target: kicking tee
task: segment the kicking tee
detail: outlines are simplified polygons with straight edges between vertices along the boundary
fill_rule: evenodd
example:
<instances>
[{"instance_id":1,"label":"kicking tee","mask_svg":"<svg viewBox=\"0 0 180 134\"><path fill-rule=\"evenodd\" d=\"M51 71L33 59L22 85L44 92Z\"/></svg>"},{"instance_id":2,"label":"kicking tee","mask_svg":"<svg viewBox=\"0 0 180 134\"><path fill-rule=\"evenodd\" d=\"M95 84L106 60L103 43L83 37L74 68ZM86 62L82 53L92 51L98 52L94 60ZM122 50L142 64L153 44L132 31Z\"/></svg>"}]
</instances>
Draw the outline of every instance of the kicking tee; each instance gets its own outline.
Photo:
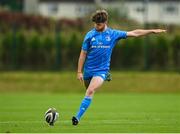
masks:
<instances>
[{"instance_id":1,"label":"kicking tee","mask_svg":"<svg viewBox=\"0 0 180 134\"><path fill-rule=\"evenodd\" d=\"M112 51L115 45L120 39L124 39L127 37L127 33L126 31L122 31L109 28L106 28L105 31L101 32L98 32L94 27L92 30L87 33L84 39L82 46L82 50L86 51L87 53L87 55L84 66L84 71L92 72L105 71L109 71L110 67L110 63Z\"/></svg>"}]
</instances>

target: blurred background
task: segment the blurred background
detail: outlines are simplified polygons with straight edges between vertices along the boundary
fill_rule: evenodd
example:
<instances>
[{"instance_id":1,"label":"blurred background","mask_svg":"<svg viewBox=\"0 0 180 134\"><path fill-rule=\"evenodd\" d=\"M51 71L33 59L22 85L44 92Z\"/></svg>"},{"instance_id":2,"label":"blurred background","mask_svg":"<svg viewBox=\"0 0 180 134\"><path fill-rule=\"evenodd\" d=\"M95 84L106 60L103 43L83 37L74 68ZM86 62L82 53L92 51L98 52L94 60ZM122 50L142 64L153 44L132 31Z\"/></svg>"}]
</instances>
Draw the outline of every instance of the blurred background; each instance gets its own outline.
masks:
<instances>
[{"instance_id":1,"label":"blurred background","mask_svg":"<svg viewBox=\"0 0 180 134\"><path fill-rule=\"evenodd\" d=\"M0 91L20 90L35 91L70 91L75 88L73 91L82 91L82 86L76 80L76 73L77 63L83 39L85 35L93 26L90 17L95 10L101 8L106 9L109 13L109 27L125 30L132 30L142 28L158 28L167 29L167 34L153 35L145 37L128 39L120 41L116 46L113 52L111 64L112 72L114 79L114 84L103 86L104 90L110 91L110 86L114 85L113 89L117 91L147 91L152 92L156 91L165 92L180 92L180 78L179 74L180 70L180 0L0 0L0 87Z\"/></svg>"}]
</instances>

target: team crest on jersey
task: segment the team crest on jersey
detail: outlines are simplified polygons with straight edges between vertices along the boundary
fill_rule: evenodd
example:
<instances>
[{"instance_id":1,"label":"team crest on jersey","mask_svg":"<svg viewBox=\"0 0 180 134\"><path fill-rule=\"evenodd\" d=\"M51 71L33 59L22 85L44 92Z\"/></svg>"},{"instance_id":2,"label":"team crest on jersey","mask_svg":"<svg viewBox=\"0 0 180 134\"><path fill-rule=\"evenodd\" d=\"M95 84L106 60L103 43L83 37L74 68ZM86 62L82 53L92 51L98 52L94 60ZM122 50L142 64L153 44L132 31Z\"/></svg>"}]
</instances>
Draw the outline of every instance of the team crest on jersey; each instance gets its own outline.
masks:
<instances>
[{"instance_id":1,"label":"team crest on jersey","mask_svg":"<svg viewBox=\"0 0 180 134\"><path fill-rule=\"evenodd\" d=\"M95 41L96 39L93 37L91 40L91 41Z\"/></svg>"},{"instance_id":2,"label":"team crest on jersey","mask_svg":"<svg viewBox=\"0 0 180 134\"><path fill-rule=\"evenodd\" d=\"M110 36L106 36L105 39L106 37L106 41L111 41L111 40Z\"/></svg>"}]
</instances>

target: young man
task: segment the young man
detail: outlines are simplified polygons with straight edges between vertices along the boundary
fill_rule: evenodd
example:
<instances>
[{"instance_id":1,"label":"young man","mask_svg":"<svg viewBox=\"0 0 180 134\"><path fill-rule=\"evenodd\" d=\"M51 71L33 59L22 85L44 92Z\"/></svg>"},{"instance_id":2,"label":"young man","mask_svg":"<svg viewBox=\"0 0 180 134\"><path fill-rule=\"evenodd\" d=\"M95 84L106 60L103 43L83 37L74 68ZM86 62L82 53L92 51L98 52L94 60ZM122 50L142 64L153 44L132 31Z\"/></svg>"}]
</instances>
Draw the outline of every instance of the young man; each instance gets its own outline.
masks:
<instances>
[{"instance_id":1,"label":"young man","mask_svg":"<svg viewBox=\"0 0 180 134\"><path fill-rule=\"evenodd\" d=\"M93 14L92 19L93 23L94 21L94 28L86 34L86 35L83 42L78 63L77 78L78 79L82 82L83 82L87 90L84 98L76 115L72 117L72 124L76 126L79 122L82 116L85 112L91 103L92 99L93 96L96 90L102 85L104 81L110 80L109 71L110 67L110 63L112 51L116 43L121 39L125 39L128 37L138 37L150 34L156 34L161 33L167 31L160 29L155 29L145 30L139 29L127 32L114 29L107 27L108 15L108 13L104 10L98 10Z\"/></svg>"}]
</instances>

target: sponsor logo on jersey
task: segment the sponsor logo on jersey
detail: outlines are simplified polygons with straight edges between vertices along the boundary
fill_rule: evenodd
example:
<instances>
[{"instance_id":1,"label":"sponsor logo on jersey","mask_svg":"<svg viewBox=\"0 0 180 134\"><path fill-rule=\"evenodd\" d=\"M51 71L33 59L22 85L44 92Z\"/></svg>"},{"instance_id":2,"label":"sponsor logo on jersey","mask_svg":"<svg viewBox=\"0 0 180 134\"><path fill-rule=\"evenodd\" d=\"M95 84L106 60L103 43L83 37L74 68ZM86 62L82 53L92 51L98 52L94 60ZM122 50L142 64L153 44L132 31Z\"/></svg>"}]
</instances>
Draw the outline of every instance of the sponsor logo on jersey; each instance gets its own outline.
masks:
<instances>
[{"instance_id":1,"label":"sponsor logo on jersey","mask_svg":"<svg viewBox=\"0 0 180 134\"><path fill-rule=\"evenodd\" d=\"M93 37L91 40L91 41L95 41L96 39Z\"/></svg>"}]
</instances>

